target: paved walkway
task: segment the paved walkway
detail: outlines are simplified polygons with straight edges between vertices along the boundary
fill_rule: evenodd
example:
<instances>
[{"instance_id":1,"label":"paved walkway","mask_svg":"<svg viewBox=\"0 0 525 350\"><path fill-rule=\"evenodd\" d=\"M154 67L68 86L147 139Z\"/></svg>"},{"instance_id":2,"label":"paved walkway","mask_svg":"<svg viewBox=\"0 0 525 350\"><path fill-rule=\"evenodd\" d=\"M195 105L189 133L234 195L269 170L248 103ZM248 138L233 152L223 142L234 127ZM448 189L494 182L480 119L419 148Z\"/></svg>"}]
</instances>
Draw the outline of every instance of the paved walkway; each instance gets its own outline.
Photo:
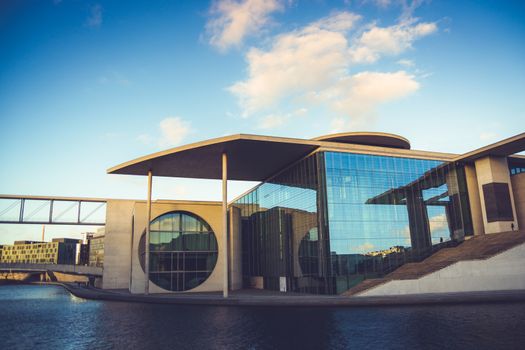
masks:
<instances>
[{"instance_id":1,"label":"paved walkway","mask_svg":"<svg viewBox=\"0 0 525 350\"><path fill-rule=\"evenodd\" d=\"M75 296L87 299L166 304L203 305L232 306L280 306L337 307L347 307L401 305L446 304L484 303L493 302L525 302L525 290L451 293L427 294L392 296L362 297L354 297L284 293L255 290L243 290L232 292L228 298L223 298L222 293L192 293L170 294L152 294L148 295L138 294L133 294L123 290L105 290L82 287L71 284L61 284Z\"/></svg>"}]
</instances>

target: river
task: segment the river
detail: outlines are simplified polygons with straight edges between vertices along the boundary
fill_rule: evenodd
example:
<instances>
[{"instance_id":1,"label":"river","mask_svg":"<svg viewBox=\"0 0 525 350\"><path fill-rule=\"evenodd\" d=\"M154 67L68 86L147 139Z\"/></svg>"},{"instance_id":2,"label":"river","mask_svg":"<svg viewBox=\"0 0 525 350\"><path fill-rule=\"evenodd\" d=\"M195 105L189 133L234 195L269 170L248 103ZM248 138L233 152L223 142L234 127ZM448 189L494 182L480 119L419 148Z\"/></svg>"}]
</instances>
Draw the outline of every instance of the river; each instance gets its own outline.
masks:
<instances>
[{"instance_id":1,"label":"river","mask_svg":"<svg viewBox=\"0 0 525 350\"><path fill-rule=\"evenodd\" d=\"M60 286L8 285L0 287L0 349L191 349L195 350L210 349L467 349L525 349L525 303L386 307L327 308L192 306L164 305L84 300L71 295Z\"/></svg>"}]
</instances>

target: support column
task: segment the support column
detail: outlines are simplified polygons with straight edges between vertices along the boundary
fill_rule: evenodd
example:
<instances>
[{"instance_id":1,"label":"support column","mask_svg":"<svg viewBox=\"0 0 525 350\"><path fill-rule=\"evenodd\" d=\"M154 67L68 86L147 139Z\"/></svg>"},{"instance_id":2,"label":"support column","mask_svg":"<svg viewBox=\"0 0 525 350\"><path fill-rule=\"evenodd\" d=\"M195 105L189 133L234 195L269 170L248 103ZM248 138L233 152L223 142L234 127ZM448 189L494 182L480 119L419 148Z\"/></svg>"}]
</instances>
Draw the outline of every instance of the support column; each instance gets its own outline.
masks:
<instances>
[{"instance_id":1,"label":"support column","mask_svg":"<svg viewBox=\"0 0 525 350\"><path fill-rule=\"evenodd\" d=\"M475 160L475 166L480 198L485 233L488 234L509 231L514 227L515 231L519 229L516 212L512 186L506 157L492 156L486 156L486 157Z\"/></svg>"},{"instance_id":2,"label":"support column","mask_svg":"<svg viewBox=\"0 0 525 350\"><path fill-rule=\"evenodd\" d=\"M149 293L149 280L150 282L149 273L150 251L150 233L151 211L151 204L152 182L152 172L150 169L148 172L148 179L147 202L147 219L146 223L145 246L145 259L144 263L145 269L145 290L144 292L147 296Z\"/></svg>"},{"instance_id":3,"label":"support column","mask_svg":"<svg viewBox=\"0 0 525 350\"><path fill-rule=\"evenodd\" d=\"M223 152L222 157L222 217L223 223L222 227L223 233L223 263L224 267L223 274L223 297L226 298L228 297L228 239L228 228L227 205L227 154Z\"/></svg>"}]
</instances>

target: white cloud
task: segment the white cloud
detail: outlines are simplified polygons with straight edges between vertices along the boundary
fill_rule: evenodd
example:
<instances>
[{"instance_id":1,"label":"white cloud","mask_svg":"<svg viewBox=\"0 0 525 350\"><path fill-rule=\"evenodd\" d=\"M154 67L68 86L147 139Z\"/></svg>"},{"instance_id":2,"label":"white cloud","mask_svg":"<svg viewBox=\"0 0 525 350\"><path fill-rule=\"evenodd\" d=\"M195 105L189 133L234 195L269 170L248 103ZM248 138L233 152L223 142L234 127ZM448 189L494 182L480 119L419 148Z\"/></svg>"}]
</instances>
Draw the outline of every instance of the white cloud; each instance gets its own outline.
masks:
<instances>
[{"instance_id":1,"label":"white cloud","mask_svg":"<svg viewBox=\"0 0 525 350\"><path fill-rule=\"evenodd\" d=\"M284 6L281 0L219 0L214 2L210 11L212 17L207 23L206 28L210 36L209 43L223 51L231 47L240 45L245 37L259 32L263 27L269 23L270 19L269 15L274 12L283 10Z\"/></svg>"},{"instance_id":2,"label":"white cloud","mask_svg":"<svg viewBox=\"0 0 525 350\"><path fill-rule=\"evenodd\" d=\"M408 49L412 48L412 44L415 40L433 33L438 29L436 23L423 23L413 24L411 20L407 23L403 23L388 27L379 27L374 25L368 30L363 33L356 41L349 50L351 58L354 63L371 63L375 62L384 55L397 55Z\"/></svg>"},{"instance_id":3,"label":"white cloud","mask_svg":"<svg viewBox=\"0 0 525 350\"><path fill-rule=\"evenodd\" d=\"M258 124L258 128L263 129L270 129L278 127L283 125L287 119L286 116L275 114L271 114L262 118Z\"/></svg>"},{"instance_id":4,"label":"white cloud","mask_svg":"<svg viewBox=\"0 0 525 350\"><path fill-rule=\"evenodd\" d=\"M159 141L159 147L172 147L180 144L191 131L191 126L190 122L186 121L179 117L167 117L159 123L161 134Z\"/></svg>"},{"instance_id":5,"label":"white cloud","mask_svg":"<svg viewBox=\"0 0 525 350\"><path fill-rule=\"evenodd\" d=\"M402 59L397 61L397 64L407 67L411 67L415 66L415 65L414 61L407 59Z\"/></svg>"},{"instance_id":6,"label":"white cloud","mask_svg":"<svg viewBox=\"0 0 525 350\"><path fill-rule=\"evenodd\" d=\"M331 127L335 130L360 126L366 120L371 121L374 117L374 111L378 105L405 97L418 90L420 86L415 77L403 70L391 72L377 72L370 69L362 72L356 71L356 65L374 63L385 57L399 55L412 48L414 41L437 31L437 25L432 22L421 22L408 16L419 3L403 4L403 18L396 24L386 27L380 27L375 22L360 24L362 16L346 11L333 13L328 16L312 22L302 28L274 36L267 47L262 46L250 48L245 56L247 63L247 78L230 85L229 90L237 99L244 118L254 116L260 119L258 123L259 128L267 129L283 126L289 119L287 111L303 107L320 107L327 108L332 121ZM406 67L414 66L414 61L405 59L397 62Z\"/></svg>"},{"instance_id":7,"label":"white cloud","mask_svg":"<svg viewBox=\"0 0 525 350\"><path fill-rule=\"evenodd\" d=\"M446 231L443 233L448 233L449 226L448 225L448 221L446 215L447 214L439 214L429 218L429 226L431 233L437 233L440 231Z\"/></svg>"},{"instance_id":8,"label":"white cloud","mask_svg":"<svg viewBox=\"0 0 525 350\"><path fill-rule=\"evenodd\" d=\"M301 108L297 110L290 113L282 114L270 114L263 117L259 122L257 126L260 129L273 129L284 125L289 122L291 118L303 116L309 111L305 108Z\"/></svg>"},{"instance_id":9,"label":"white cloud","mask_svg":"<svg viewBox=\"0 0 525 350\"><path fill-rule=\"evenodd\" d=\"M361 2L366 3L372 3L380 8L386 8L390 6L392 2L392 0L364 0Z\"/></svg>"},{"instance_id":10,"label":"white cloud","mask_svg":"<svg viewBox=\"0 0 525 350\"><path fill-rule=\"evenodd\" d=\"M340 80L338 84L332 88L325 90L319 98L323 99L326 97L329 106L340 115L353 116L350 124L345 126L350 129L361 127L367 120L364 118L374 118L371 114L378 105L407 96L419 89L419 84L412 75L407 74L405 71L390 72L386 73L365 71ZM343 128L339 120L339 129Z\"/></svg>"},{"instance_id":11,"label":"white cloud","mask_svg":"<svg viewBox=\"0 0 525 350\"><path fill-rule=\"evenodd\" d=\"M102 9L101 5L97 4L94 4L90 9L90 14L86 22L87 26L92 27L100 27L100 24L101 26L103 20L102 15Z\"/></svg>"},{"instance_id":12,"label":"white cloud","mask_svg":"<svg viewBox=\"0 0 525 350\"><path fill-rule=\"evenodd\" d=\"M334 80L343 75L348 66L348 62L346 52L348 43L343 32L326 29L335 27L349 29L359 17L348 13L343 14L339 13L316 22L300 30L277 36L271 48L266 51L255 48L250 49L246 57L248 64L248 78L231 86L230 91L238 97L245 116L273 107L284 98L329 86Z\"/></svg>"}]
</instances>

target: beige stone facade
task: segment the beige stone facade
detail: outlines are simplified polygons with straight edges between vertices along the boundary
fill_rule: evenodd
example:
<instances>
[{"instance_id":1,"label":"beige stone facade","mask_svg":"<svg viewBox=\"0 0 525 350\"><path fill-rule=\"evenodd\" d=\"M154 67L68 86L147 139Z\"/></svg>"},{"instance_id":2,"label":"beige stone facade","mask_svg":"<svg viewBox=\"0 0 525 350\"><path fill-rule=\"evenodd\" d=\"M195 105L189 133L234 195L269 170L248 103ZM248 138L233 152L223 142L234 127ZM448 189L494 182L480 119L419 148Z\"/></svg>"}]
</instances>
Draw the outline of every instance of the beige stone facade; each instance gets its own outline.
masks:
<instances>
[{"instance_id":1,"label":"beige stone facade","mask_svg":"<svg viewBox=\"0 0 525 350\"><path fill-rule=\"evenodd\" d=\"M133 293L144 293L146 280L144 271L140 264L139 257L139 245L141 236L145 233L147 219L146 202L142 201L110 200L107 206L107 218L105 242L105 261L103 283L103 289L128 289ZM223 239L221 203L217 202L161 201L152 201L152 220L164 214L177 211L189 212L198 216L211 226L217 240L219 253L216 264L210 276L200 286L185 292L221 291L223 286L223 279L225 243ZM236 233L240 224L238 212L230 211L230 228L234 238L230 240L230 275L230 288L234 290L242 287L241 254L240 238ZM149 281L149 293L166 293L170 292Z\"/></svg>"}]
</instances>

